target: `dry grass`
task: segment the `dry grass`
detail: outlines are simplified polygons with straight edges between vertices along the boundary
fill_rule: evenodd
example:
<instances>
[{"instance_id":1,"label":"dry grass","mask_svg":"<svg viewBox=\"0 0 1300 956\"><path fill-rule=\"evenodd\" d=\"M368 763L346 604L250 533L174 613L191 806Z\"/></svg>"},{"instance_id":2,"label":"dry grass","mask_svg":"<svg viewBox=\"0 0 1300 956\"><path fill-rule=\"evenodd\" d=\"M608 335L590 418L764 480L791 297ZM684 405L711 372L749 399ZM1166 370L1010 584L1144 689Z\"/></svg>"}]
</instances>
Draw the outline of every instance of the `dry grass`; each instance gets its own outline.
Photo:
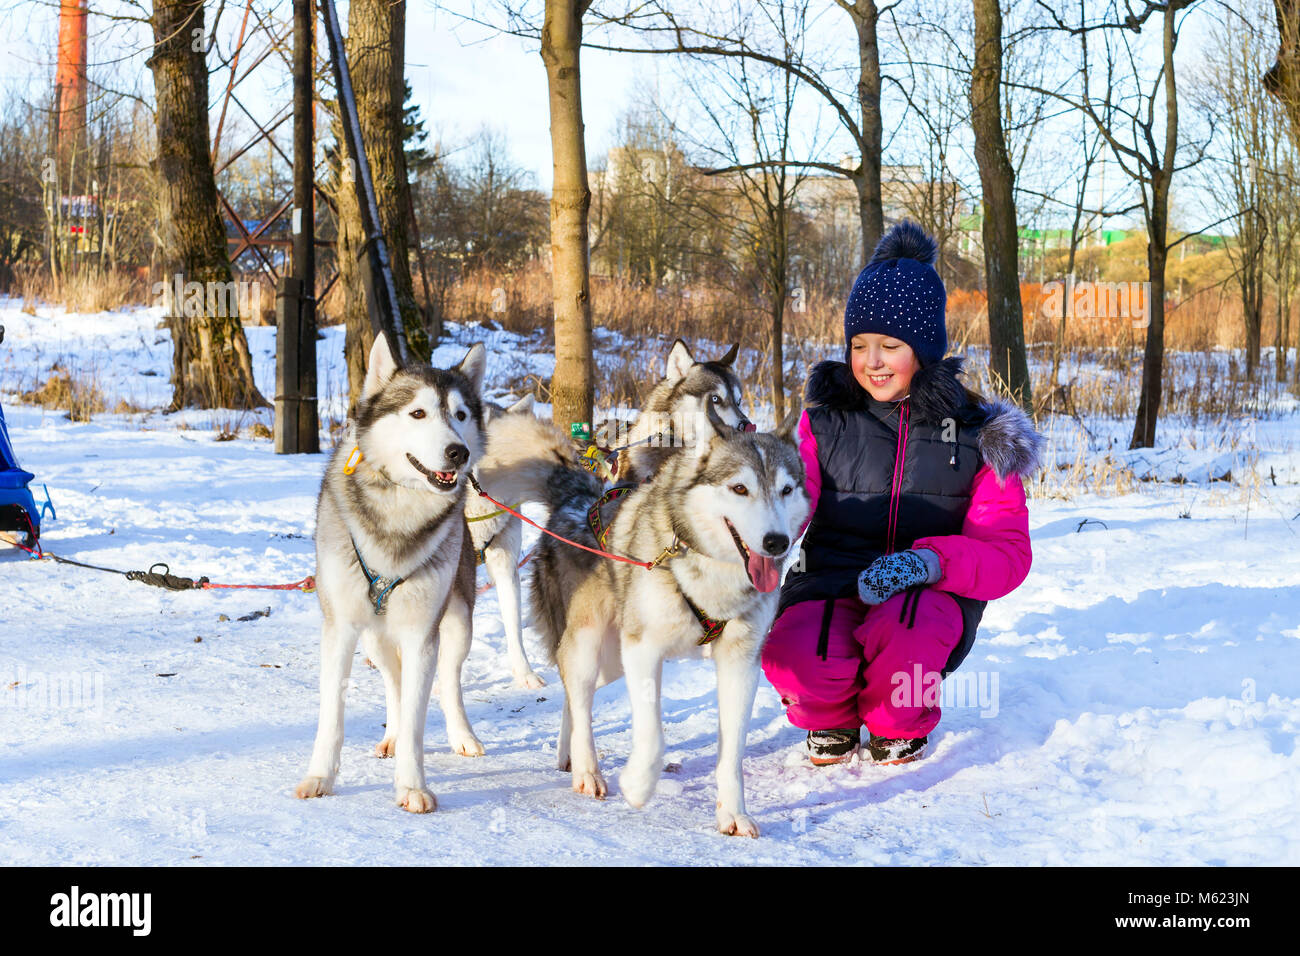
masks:
<instances>
[{"instance_id":1,"label":"dry grass","mask_svg":"<svg viewBox=\"0 0 1300 956\"><path fill-rule=\"evenodd\" d=\"M77 313L94 313L119 309L129 305L143 304L148 301L148 289L140 277L123 270L104 270L90 266L81 266L62 274L56 282L47 267L39 264L23 263L14 267L16 291L23 301L22 311L34 315L38 304L62 305L67 311Z\"/></svg>"},{"instance_id":2,"label":"dry grass","mask_svg":"<svg viewBox=\"0 0 1300 956\"><path fill-rule=\"evenodd\" d=\"M51 368L51 374L41 386L19 394L19 401L25 404L36 405L49 410L66 410L68 419L78 422L89 422L94 413L101 413L108 410L103 392L92 377L82 374L74 375L62 365L56 364ZM125 402L119 402L117 410L121 411Z\"/></svg>"}]
</instances>

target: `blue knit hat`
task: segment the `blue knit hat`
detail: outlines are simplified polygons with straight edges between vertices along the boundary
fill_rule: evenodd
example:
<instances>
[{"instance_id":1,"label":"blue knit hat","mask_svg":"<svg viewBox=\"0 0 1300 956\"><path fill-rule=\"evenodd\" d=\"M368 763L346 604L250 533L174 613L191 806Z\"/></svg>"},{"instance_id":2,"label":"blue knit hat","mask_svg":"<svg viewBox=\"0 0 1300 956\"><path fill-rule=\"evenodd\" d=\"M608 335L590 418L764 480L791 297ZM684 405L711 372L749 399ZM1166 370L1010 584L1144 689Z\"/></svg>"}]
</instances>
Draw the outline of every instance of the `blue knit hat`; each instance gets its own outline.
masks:
<instances>
[{"instance_id":1,"label":"blue knit hat","mask_svg":"<svg viewBox=\"0 0 1300 956\"><path fill-rule=\"evenodd\" d=\"M942 359L947 349L946 313L946 293L943 283L934 267L938 251L937 243L915 222L904 220L890 229L879 242L870 261L856 279L847 302L845 314L845 342L850 348L853 336L864 333L877 333L901 340L911 347L923 367Z\"/></svg>"}]
</instances>

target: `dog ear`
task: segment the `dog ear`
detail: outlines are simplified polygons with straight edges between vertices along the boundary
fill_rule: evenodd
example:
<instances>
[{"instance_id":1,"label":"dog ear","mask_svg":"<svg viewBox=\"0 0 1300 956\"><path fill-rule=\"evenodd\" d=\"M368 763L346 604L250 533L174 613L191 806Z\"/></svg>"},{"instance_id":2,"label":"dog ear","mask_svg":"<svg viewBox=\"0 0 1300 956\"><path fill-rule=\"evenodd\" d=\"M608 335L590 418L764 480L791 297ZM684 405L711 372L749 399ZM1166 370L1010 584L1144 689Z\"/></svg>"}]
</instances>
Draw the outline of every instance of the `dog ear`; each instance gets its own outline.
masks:
<instances>
[{"instance_id":1,"label":"dog ear","mask_svg":"<svg viewBox=\"0 0 1300 956\"><path fill-rule=\"evenodd\" d=\"M456 368L460 372L468 378L476 395L480 393L484 376L486 359L486 350L482 343L476 343L470 347L466 355Z\"/></svg>"},{"instance_id":2,"label":"dog ear","mask_svg":"<svg viewBox=\"0 0 1300 956\"><path fill-rule=\"evenodd\" d=\"M779 438L787 442L796 443L796 430L802 414L802 410L797 408L789 412L773 433Z\"/></svg>"},{"instance_id":3,"label":"dog ear","mask_svg":"<svg viewBox=\"0 0 1300 956\"><path fill-rule=\"evenodd\" d=\"M362 398L366 399L379 392L384 385L397 370L397 365L389 346L386 335L380 332L375 338L369 355L366 376L363 386Z\"/></svg>"},{"instance_id":4,"label":"dog ear","mask_svg":"<svg viewBox=\"0 0 1300 956\"><path fill-rule=\"evenodd\" d=\"M735 342L725 355L715 361L715 364L729 367L733 364L738 354L739 342Z\"/></svg>"},{"instance_id":5,"label":"dog ear","mask_svg":"<svg viewBox=\"0 0 1300 956\"><path fill-rule=\"evenodd\" d=\"M694 452L697 459L702 458L706 455L713 439L720 436L724 437L735 429L723 422L715 407L710 402L702 412L697 412L695 416Z\"/></svg>"},{"instance_id":6,"label":"dog ear","mask_svg":"<svg viewBox=\"0 0 1300 956\"><path fill-rule=\"evenodd\" d=\"M665 379L670 383L674 383L684 377L690 369L696 362L689 348L683 340L679 338L675 341L667 359Z\"/></svg>"},{"instance_id":7,"label":"dog ear","mask_svg":"<svg viewBox=\"0 0 1300 956\"><path fill-rule=\"evenodd\" d=\"M529 393L513 404L507 409L507 413L513 414L522 413L532 413L535 402L535 398L533 394Z\"/></svg>"}]
</instances>

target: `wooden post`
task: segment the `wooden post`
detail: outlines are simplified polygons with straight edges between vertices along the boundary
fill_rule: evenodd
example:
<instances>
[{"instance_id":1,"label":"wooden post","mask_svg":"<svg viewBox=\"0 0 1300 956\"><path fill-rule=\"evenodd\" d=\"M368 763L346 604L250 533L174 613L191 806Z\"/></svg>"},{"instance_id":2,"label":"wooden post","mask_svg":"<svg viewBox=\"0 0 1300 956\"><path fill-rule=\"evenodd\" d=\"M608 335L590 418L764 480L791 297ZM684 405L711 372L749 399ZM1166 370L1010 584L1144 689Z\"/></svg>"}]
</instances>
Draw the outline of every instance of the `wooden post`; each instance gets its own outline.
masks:
<instances>
[{"instance_id":1,"label":"wooden post","mask_svg":"<svg viewBox=\"0 0 1300 956\"><path fill-rule=\"evenodd\" d=\"M314 227L314 150L312 117L313 101L313 37L315 25L311 0L294 0L294 206L292 216L292 276L283 277L276 291L277 336L277 385L274 440L276 454L317 453L319 449L317 402Z\"/></svg>"}]
</instances>

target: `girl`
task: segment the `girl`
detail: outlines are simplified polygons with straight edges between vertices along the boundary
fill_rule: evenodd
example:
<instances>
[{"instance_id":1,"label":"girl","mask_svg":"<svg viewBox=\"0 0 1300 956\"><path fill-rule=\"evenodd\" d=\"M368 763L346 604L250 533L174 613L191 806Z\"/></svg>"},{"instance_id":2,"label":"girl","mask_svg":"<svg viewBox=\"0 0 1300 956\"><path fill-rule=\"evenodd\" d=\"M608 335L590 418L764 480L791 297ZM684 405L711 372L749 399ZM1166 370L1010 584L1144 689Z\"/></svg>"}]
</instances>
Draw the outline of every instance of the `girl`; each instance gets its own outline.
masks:
<instances>
[{"instance_id":1,"label":"girl","mask_svg":"<svg viewBox=\"0 0 1300 956\"><path fill-rule=\"evenodd\" d=\"M1041 440L1020 408L1003 402L986 403L957 381L962 359L946 358L945 289L934 267L937 244L914 223L904 221L887 233L853 286L845 311L846 362L821 362L810 373L798 435L813 507L799 563L782 586L778 615L763 651L763 667L795 726L808 730L807 748L814 765L846 762L860 745L860 726L869 729L869 758L880 765L919 759L940 717L939 682L967 656L986 602L1004 596L1022 583L1032 562L1022 478L1036 470Z\"/></svg>"}]
</instances>

